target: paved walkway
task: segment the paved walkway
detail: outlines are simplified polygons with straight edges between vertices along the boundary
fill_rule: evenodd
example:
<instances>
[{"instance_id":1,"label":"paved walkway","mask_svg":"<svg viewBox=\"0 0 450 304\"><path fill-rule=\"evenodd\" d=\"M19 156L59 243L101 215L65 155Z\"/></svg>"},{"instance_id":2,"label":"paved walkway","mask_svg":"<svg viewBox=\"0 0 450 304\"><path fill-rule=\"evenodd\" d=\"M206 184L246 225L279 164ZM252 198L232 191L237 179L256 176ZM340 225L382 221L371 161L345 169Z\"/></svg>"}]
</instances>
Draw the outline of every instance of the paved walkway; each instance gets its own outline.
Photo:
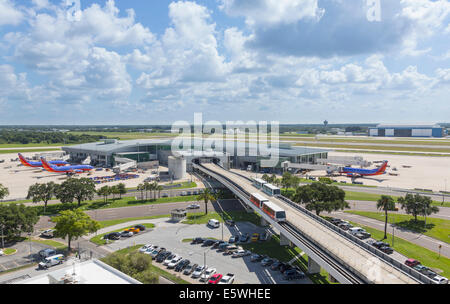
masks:
<instances>
[{"instance_id":1,"label":"paved walkway","mask_svg":"<svg viewBox=\"0 0 450 304\"><path fill-rule=\"evenodd\" d=\"M394 235L410 242L428 249L435 252L439 252L439 245L442 245L441 255L448 257L450 257L450 245L447 243L427 236L422 234L413 232L399 228L395 228L395 232ZM355 222L360 224L366 226L379 230L384 231L384 222L369 218L357 215L340 212L334 212L331 216L345 220ZM387 233L392 234L394 226L388 223Z\"/></svg>"}]
</instances>

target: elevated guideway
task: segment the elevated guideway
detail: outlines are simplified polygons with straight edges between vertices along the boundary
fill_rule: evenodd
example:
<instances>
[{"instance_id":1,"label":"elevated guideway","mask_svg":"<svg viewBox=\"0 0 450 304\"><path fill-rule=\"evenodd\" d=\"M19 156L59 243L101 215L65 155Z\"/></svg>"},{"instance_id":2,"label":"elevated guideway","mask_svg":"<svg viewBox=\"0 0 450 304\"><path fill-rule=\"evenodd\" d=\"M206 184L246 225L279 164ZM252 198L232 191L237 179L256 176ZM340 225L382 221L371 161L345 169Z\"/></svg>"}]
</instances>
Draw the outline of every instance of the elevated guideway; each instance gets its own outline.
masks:
<instances>
[{"instance_id":1,"label":"elevated guideway","mask_svg":"<svg viewBox=\"0 0 450 304\"><path fill-rule=\"evenodd\" d=\"M258 193L267 197L267 195L253 186L250 180L245 177L226 170L216 164L196 164L194 168L216 179L229 189L244 202L261 215L261 217L281 232L281 241L287 240L300 248L307 254L312 264L320 265L324 269L339 282L346 284L372 283L377 284L406 284L431 283L431 280L408 268L402 269L381 258L366 248L344 236L312 217L301 211L297 205L282 197L277 198L273 197L268 198L286 211L287 223L278 223L274 221L249 201L250 193Z\"/></svg>"}]
</instances>

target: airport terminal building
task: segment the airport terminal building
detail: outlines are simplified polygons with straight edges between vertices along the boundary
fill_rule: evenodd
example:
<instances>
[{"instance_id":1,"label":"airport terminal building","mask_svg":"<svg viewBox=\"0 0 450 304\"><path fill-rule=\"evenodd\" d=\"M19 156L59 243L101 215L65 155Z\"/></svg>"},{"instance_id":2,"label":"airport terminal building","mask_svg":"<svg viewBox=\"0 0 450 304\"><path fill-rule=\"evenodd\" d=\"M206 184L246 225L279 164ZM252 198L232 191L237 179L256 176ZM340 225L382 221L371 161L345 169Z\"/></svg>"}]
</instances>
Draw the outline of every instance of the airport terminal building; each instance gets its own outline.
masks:
<instances>
[{"instance_id":1,"label":"airport terminal building","mask_svg":"<svg viewBox=\"0 0 450 304\"><path fill-rule=\"evenodd\" d=\"M423 125L391 125L381 124L374 128L369 128L369 136L376 137L428 137L441 138L446 136L446 129L437 124Z\"/></svg>"},{"instance_id":2,"label":"airport terminal building","mask_svg":"<svg viewBox=\"0 0 450 304\"><path fill-rule=\"evenodd\" d=\"M129 140L125 141L113 140L106 140L98 142L65 147L61 149L70 155L70 161L74 163L80 163L87 160L94 166L100 166L112 168L124 160L135 161L138 167L145 168L147 164L158 162L161 165L168 166L173 163L178 167L185 166L186 170L190 171L192 162L202 159L214 159L226 168L250 168L256 171L265 170L264 165L262 161L271 158L262 156L259 152L264 148L271 150L272 148L265 145L250 144L243 142L234 142L234 150L211 143L204 141L204 146L213 148L207 149L199 156L191 150L172 151L172 143L173 139L148 139L146 140ZM285 144L280 144L278 149L279 161L276 168L281 169L281 162L288 161L294 163L309 163L314 164L319 159L324 159L328 158L328 151L321 149L315 149L303 147L295 147ZM245 151L245 153L236 153L237 150ZM230 145L227 142L224 146Z\"/></svg>"}]
</instances>

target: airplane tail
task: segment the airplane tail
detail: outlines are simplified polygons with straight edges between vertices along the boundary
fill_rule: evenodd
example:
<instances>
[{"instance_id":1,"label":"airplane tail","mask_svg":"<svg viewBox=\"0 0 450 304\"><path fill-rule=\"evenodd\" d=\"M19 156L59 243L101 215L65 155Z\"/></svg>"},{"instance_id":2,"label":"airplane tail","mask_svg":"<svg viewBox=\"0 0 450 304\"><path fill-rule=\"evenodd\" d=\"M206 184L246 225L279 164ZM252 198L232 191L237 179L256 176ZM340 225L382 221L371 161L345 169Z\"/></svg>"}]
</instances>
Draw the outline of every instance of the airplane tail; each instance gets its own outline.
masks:
<instances>
[{"instance_id":1,"label":"airplane tail","mask_svg":"<svg viewBox=\"0 0 450 304\"><path fill-rule=\"evenodd\" d=\"M51 165L44 159L46 158L41 157L41 161L44 168L46 170L50 172L55 172L55 171Z\"/></svg>"},{"instance_id":2,"label":"airplane tail","mask_svg":"<svg viewBox=\"0 0 450 304\"><path fill-rule=\"evenodd\" d=\"M25 166L30 167L32 167L29 162L25 159L21 153L18 153L19 159L21 163Z\"/></svg>"},{"instance_id":3,"label":"airplane tail","mask_svg":"<svg viewBox=\"0 0 450 304\"><path fill-rule=\"evenodd\" d=\"M389 161L384 161L382 166L379 169L377 173L380 174L380 175L385 173L387 168L388 162Z\"/></svg>"}]
</instances>

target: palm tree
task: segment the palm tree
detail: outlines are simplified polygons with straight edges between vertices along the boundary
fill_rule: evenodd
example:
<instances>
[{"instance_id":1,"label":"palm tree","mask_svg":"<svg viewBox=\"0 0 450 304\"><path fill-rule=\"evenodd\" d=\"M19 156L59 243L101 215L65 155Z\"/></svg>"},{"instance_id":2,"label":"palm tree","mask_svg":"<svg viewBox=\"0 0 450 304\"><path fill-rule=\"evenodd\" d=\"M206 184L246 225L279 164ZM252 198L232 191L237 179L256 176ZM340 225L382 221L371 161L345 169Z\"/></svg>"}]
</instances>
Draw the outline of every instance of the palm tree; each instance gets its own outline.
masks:
<instances>
[{"instance_id":1,"label":"palm tree","mask_svg":"<svg viewBox=\"0 0 450 304\"><path fill-rule=\"evenodd\" d=\"M158 198L162 197L161 196L161 191L164 190L164 187L156 183L156 185L155 190L158 191Z\"/></svg>"},{"instance_id":2,"label":"palm tree","mask_svg":"<svg viewBox=\"0 0 450 304\"><path fill-rule=\"evenodd\" d=\"M213 201L216 200L216 196L209 188L205 188L203 192L198 195L197 198L199 200L204 200L205 204L205 215L209 214L208 213L208 210L207 205L209 201Z\"/></svg>"},{"instance_id":3,"label":"palm tree","mask_svg":"<svg viewBox=\"0 0 450 304\"><path fill-rule=\"evenodd\" d=\"M143 192L145 189L144 185L143 184L139 184L137 188L137 190L141 192L141 200L143 200Z\"/></svg>"},{"instance_id":4,"label":"palm tree","mask_svg":"<svg viewBox=\"0 0 450 304\"><path fill-rule=\"evenodd\" d=\"M390 196L382 195L380 199L377 202L377 209L385 211L385 224L384 235L384 239L387 239L387 229L388 215L388 211L392 211L395 210L395 203L394 199Z\"/></svg>"}]
</instances>

